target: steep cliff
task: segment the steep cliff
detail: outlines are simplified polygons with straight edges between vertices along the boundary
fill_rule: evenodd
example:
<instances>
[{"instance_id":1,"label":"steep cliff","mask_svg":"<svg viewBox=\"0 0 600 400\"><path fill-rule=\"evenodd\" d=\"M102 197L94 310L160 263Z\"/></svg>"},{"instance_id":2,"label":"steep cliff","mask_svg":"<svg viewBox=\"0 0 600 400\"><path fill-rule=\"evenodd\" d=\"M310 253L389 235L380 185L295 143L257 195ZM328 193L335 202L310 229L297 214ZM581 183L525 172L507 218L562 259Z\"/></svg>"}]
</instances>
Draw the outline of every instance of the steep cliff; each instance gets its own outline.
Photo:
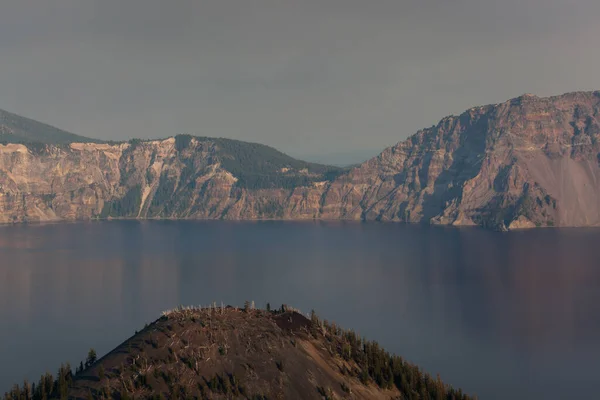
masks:
<instances>
[{"instance_id":1,"label":"steep cliff","mask_svg":"<svg viewBox=\"0 0 600 400\"><path fill-rule=\"evenodd\" d=\"M574 93L548 98L525 95L501 104L472 108L461 115L444 118L436 126L421 131L354 170L337 184L353 192L353 203L358 206L351 216L357 217L360 212L363 218L444 224L521 228L536 226L596 226L600 224L600 146L598 142L600 131L599 118L600 92Z\"/></svg>"},{"instance_id":2,"label":"steep cliff","mask_svg":"<svg viewBox=\"0 0 600 400\"><path fill-rule=\"evenodd\" d=\"M357 167L347 170L298 161L266 146L230 140L181 136L164 140L144 141L117 144L73 143L65 145L0 144L0 222L66 220L98 218L283 219L349 219L382 220L459 225L476 225L504 229L544 226L600 226L600 125L599 120L600 92L578 92L547 98L525 95L501 104L473 108L460 115L444 118L436 126L422 130Z\"/></svg>"},{"instance_id":3,"label":"steep cliff","mask_svg":"<svg viewBox=\"0 0 600 400\"><path fill-rule=\"evenodd\" d=\"M66 145L32 145L14 144L0 145L0 222L71 220L97 218L197 218L210 219L309 218L318 217L319 198L307 200L302 194L339 175L343 169L298 161L266 146L223 139L193 138L186 136L146 142L138 141L114 145L105 144L73 143Z\"/></svg>"}]
</instances>

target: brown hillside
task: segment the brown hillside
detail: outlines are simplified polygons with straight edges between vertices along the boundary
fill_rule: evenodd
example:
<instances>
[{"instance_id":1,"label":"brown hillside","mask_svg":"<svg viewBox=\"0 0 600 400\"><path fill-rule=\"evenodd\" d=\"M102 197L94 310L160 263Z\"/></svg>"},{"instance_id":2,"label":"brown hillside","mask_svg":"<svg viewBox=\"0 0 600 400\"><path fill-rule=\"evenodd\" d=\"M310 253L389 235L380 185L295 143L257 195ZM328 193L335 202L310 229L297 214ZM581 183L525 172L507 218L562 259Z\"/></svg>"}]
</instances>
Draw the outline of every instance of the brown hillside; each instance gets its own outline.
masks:
<instances>
[{"instance_id":1,"label":"brown hillside","mask_svg":"<svg viewBox=\"0 0 600 400\"><path fill-rule=\"evenodd\" d=\"M390 355L373 342L364 341L352 331L344 331L335 325L320 320L313 314L310 319L285 306L276 312L252 309L248 304L245 310L230 307L186 308L169 311L109 353L73 376L68 366L63 366L54 384L50 384L52 377L44 376L31 395L30 385L25 389L16 387L5 399L47 399L60 397L62 393L73 399L159 399L195 398L210 399L415 399L420 398L443 399L471 399L459 390L455 390L398 357Z\"/></svg>"},{"instance_id":2,"label":"brown hillside","mask_svg":"<svg viewBox=\"0 0 600 400\"><path fill-rule=\"evenodd\" d=\"M244 312L230 308L218 312L175 311L160 319L120 346L76 378L70 394L76 398L86 398L89 392L100 398L102 392L116 398L125 390L131 397L146 398L159 393L170 399L180 392L182 397L219 398L255 398L259 396L276 399L298 399L321 398L319 388L340 398L346 396L341 385L346 384L353 394L353 398L376 399L387 399L399 396L398 390L382 390L373 385L365 385L342 371L357 369L356 364L333 358L323 342L309 336L311 321L299 313L290 312L274 315L259 311ZM103 367L105 379L98 378Z\"/></svg>"}]
</instances>

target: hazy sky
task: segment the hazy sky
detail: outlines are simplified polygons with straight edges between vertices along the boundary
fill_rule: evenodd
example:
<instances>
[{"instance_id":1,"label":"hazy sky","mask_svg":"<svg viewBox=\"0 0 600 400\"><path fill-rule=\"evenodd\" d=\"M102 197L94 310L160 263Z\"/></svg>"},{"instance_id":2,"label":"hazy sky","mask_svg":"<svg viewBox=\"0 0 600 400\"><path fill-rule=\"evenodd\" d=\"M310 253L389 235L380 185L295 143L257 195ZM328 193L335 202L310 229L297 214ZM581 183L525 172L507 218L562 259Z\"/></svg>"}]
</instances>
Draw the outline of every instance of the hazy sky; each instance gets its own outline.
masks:
<instances>
[{"instance_id":1,"label":"hazy sky","mask_svg":"<svg viewBox=\"0 0 600 400\"><path fill-rule=\"evenodd\" d=\"M266 143L294 155L314 155L377 149L396 143L419 129L435 124L441 118L476 105L500 102L527 92L546 96L569 91L600 89L598 39L600 35L600 0L585 0L155 0L2 0L0 6L0 108L46 122L78 134L105 139L164 137L180 133L226 137Z\"/></svg>"}]
</instances>

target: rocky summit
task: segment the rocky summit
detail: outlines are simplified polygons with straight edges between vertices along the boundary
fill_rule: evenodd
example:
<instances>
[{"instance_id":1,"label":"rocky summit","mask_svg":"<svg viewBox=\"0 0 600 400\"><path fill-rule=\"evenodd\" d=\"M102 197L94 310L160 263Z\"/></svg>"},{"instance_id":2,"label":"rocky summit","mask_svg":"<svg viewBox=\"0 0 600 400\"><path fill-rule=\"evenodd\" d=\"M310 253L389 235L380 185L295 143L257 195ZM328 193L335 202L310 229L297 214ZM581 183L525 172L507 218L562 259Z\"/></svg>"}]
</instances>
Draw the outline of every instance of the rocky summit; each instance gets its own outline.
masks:
<instances>
[{"instance_id":1,"label":"rocky summit","mask_svg":"<svg viewBox=\"0 0 600 400\"><path fill-rule=\"evenodd\" d=\"M357 167L345 169L298 161L267 146L231 140L180 135L170 139L119 143L97 143L89 141L50 143L29 132L24 133L30 125L19 125L12 114L12 128L0 123L0 132L15 131L14 126L20 126L19 135L28 137L27 141L10 140L10 135L2 134L0 149L0 222L79 220L103 218L238 219L337 219L394 221L450 225L475 225L505 230L537 227L600 226L600 126L599 121L600 91L571 93L547 98L525 95L500 104L471 108L459 116L446 117L435 126L422 130Z\"/></svg>"}]
</instances>

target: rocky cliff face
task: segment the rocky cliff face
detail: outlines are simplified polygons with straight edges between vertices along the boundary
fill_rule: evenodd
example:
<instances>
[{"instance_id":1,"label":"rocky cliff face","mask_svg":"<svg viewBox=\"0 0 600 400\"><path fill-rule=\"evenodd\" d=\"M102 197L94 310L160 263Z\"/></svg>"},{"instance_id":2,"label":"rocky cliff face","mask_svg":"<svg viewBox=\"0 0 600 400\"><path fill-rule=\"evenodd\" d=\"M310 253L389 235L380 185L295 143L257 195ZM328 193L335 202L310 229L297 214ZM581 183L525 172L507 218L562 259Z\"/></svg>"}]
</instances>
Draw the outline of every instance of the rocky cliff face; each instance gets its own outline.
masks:
<instances>
[{"instance_id":1,"label":"rocky cliff face","mask_svg":"<svg viewBox=\"0 0 600 400\"><path fill-rule=\"evenodd\" d=\"M574 93L548 98L526 95L501 104L474 108L457 117L445 117L437 126L421 131L350 173L345 188L359 188L360 192L354 198L354 204L359 205L353 215L359 212L364 218L460 225L476 225L517 228L537 226L596 226L600 224L599 112L600 92L587 93Z\"/></svg>"},{"instance_id":2,"label":"rocky cliff face","mask_svg":"<svg viewBox=\"0 0 600 400\"><path fill-rule=\"evenodd\" d=\"M300 162L264 146L220 139L180 137L157 141L117 144L73 143L66 145L0 145L0 222L67 220L99 218L282 219L361 219L459 225L478 225L497 228L523 228L539 226L600 226L600 125L599 121L600 91L543 98L525 95L501 104L472 108L461 115L444 118L435 126L421 131L356 168L346 171Z\"/></svg>"},{"instance_id":3,"label":"rocky cliff face","mask_svg":"<svg viewBox=\"0 0 600 400\"><path fill-rule=\"evenodd\" d=\"M318 218L321 187L336 169L285 159L281 161L263 160L246 147L252 144L241 144L241 149L229 148L233 141L178 137L164 140L113 145L103 144L75 143L59 146L54 145L36 146L17 144L0 145L0 222L13 222L71 220L98 218L156 218L207 219ZM230 170L239 171L238 177ZM297 162L301 168L293 168Z\"/></svg>"}]
</instances>

